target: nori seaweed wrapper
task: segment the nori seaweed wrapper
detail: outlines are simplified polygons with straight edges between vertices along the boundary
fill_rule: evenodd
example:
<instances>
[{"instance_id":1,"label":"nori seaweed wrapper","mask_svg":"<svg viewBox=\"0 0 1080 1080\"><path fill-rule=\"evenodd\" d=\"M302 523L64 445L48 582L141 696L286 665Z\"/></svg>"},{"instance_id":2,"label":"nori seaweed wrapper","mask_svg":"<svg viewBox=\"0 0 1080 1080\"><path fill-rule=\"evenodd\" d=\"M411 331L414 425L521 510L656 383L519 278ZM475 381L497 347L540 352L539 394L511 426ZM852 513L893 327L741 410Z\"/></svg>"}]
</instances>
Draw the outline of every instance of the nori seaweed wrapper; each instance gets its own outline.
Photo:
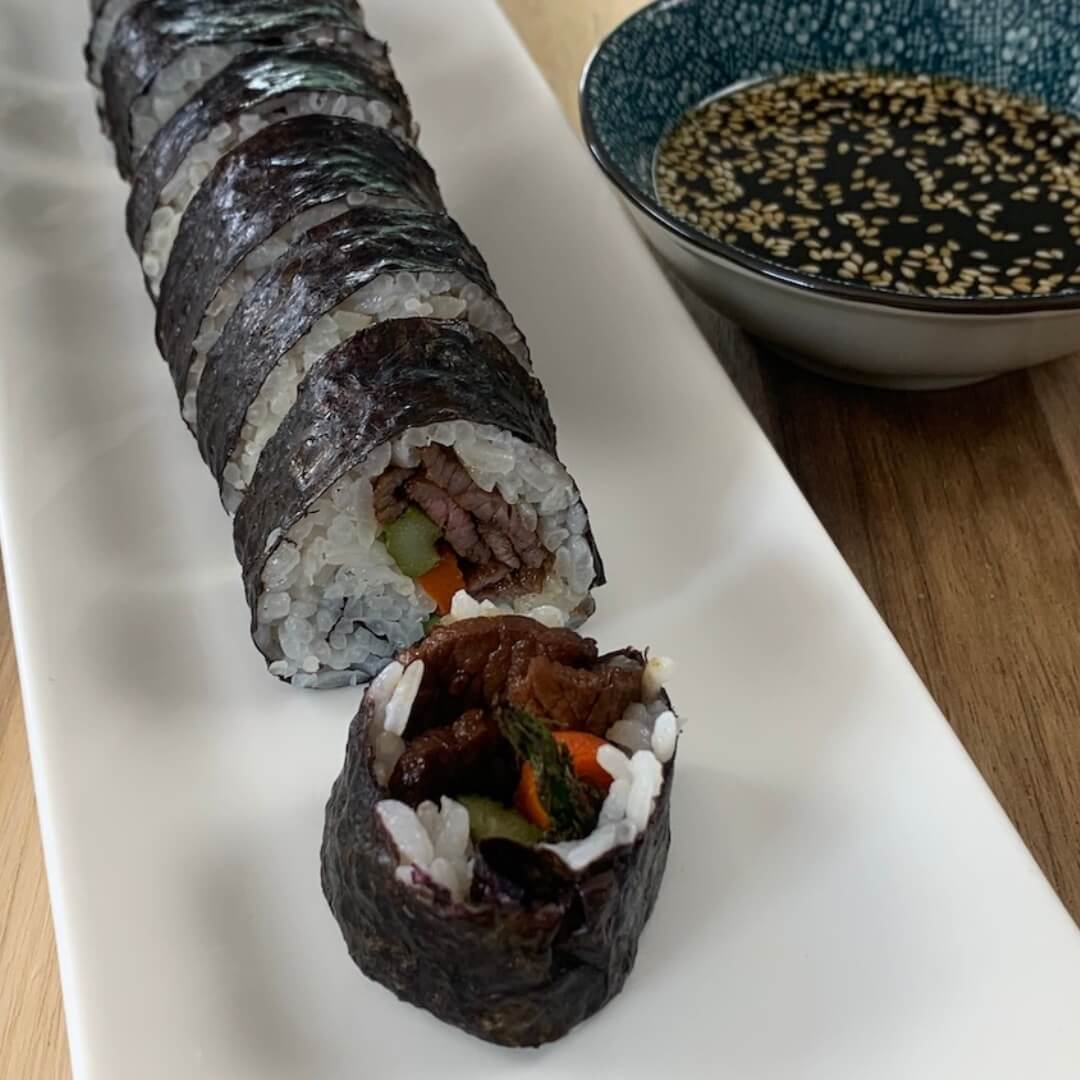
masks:
<instances>
[{"instance_id":1,"label":"nori seaweed wrapper","mask_svg":"<svg viewBox=\"0 0 1080 1080\"><path fill-rule=\"evenodd\" d=\"M414 125L406 94L391 71L372 64L355 53L337 49L298 48L269 52L261 50L241 55L188 102L159 130L137 165L127 206L127 230L134 250L141 255L150 221L162 194L194 146L208 137L217 125L258 107L276 97L301 92L326 92L383 101L394 115L394 122L408 135Z\"/></svg>"},{"instance_id":2,"label":"nori seaweed wrapper","mask_svg":"<svg viewBox=\"0 0 1080 1080\"><path fill-rule=\"evenodd\" d=\"M199 385L197 434L201 452L219 483L235 448L248 410L266 379L289 350L309 331L316 320L380 275L401 272L447 274L458 272L496 297L496 289L482 257L447 214L426 209L412 208L360 207L312 229L294 244L292 250L264 275L240 303L208 357Z\"/></svg>"},{"instance_id":3,"label":"nori seaweed wrapper","mask_svg":"<svg viewBox=\"0 0 1080 1080\"><path fill-rule=\"evenodd\" d=\"M396 879L396 850L377 816L376 803L389 796L372 777L373 749L367 735L372 709L365 704L351 725L343 771L335 782L327 805L321 856L321 885L354 961L366 975L392 990L397 996L482 1039L512 1047L535 1046L558 1039L618 994L634 964L639 937L656 903L670 845L670 805L675 759L663 766L663 785L646 829L633 844L613 850L575 875L554 854L504 841L483 841L477 853L473 879L484 881L486 896L482 905L456 904L444 890L414 887ZM505 879L506 867L514 867L513 880Z\"/></svg>"},{"instance_id":4,"label":"nori seaweed wrapper","mask_svg":"<svg viewBox=\"0 0 1080 1080\"><path fill-rule=\"evenodd\" d=\"M120 19L109 46L103 70L106 125L116 150L117 162L122 175L129 176L133 168L130 111L135 100L150 87L155 77L187 48L196 45L227 45L241 50L287 46L296 43L295 35L327 27L352 32L365 40L373 62L387 64L386 47L366 34L360 8L349 0L224 0L144 0Z\"/></svg>"},{"instance_id":5,"label":"nori seaweed wrapper","mask_svg":"<svg viewBox=\"0 0 1080 1080\"><path fill-rule=\"evenodd\" d=\"M243 573L254 642L262 649L257 633L257 610L263 566L290 528L306 513L311 504L374 449L410 428L455 420L494 425L557 458L555 429L542 386L493 335L460 321L415 318L386 321L360 332L320 359L301 385L297 400L262 453L251 483L234 519L234 545ZM596 572L593 587L604 584L602 564L590 529L584 535L592 548Z\"/></svg>"},{"instance_id":6,"label":"nori seaweed wrapper","mask_svg":"<svg viewBox=\"0 0 1080 1080\"><path fill-rule=\"evenodd\" d=\"M159 348L169 366L181 401L193 355L194 343L209 304L235 267L251 252L304 210L343 198L351 191L362 190L370 197L444 209L433 171L413 147L376 127L346 118L304 115L264 128L223 158L202 185L184 214L161 288L156 329Z\"/></svg>"}]
</instances>

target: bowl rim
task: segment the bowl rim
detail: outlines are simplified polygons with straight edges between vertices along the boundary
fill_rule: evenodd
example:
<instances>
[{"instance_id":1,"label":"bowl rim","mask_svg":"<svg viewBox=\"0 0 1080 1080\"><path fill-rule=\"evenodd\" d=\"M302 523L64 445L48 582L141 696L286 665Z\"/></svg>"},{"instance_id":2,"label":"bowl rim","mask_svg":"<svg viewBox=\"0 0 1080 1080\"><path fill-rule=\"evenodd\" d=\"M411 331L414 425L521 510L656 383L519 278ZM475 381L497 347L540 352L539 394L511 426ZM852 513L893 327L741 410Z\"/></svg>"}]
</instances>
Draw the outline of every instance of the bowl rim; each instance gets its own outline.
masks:
<instances>
[{"instance_id":1,"label":"bowl rim","mask_svg":"<svg viewBox=\"0 0 1080 1080\"><path fill-rule=\"evenodd\" d=\"M959 298L910 295L859 285L848 285L804 274L758 257L707 235L666 211L656 199L642 194L618 166L602 143L592 116L593 85L598 61L619 34L630 24L661 8L667 9L700 2L696 0L653 0L622 20L599 41L586 60L578 85L578 110L585 142L597 164L622 195L654 222L688 246L702 250L779 284L849 301L928 312L976 315L1015 315L1027 312L1066 311L1080 308L1080 293L1001 298Z\"/></svg>"}]
</instances>

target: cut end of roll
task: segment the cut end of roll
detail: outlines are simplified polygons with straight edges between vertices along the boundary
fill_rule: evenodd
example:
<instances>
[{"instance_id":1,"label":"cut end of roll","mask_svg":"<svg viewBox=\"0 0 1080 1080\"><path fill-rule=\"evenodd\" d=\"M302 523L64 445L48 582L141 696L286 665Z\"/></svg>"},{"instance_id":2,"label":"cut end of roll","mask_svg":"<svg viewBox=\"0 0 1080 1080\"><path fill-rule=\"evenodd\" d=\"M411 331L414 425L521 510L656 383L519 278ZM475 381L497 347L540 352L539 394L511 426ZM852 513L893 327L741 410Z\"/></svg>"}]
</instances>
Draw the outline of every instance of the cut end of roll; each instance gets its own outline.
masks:
<instances>
[{"instance_id":1,"label":"cut end of roll","mask_svg":"<svg viewBox=\"0 0 1080 1080\"><path fill-rule=\"evenodd\" d=\"M601 656L595 642L566 628L544 626L534 619L494 613L482 602L480 615L464 614L472 602L455 598L462 611L395 659L371 685L350 732L345 764L327 805L322 858L323 890L355 960L364 972L403 998L480 1037L509 1046L535 1046L559 1038L618 993L634 962L637 940L657 900L668 854L670 801L679 724L670 701L643 653L633 648Z\"/></svg>"},{"instance_id":2,"label":"cut end of roll","mask_svg":"<svg viewBox=\"0 0 1080 1080\"><path fill-rule=\"evenodd\" d=\"M579 626L595 607L590 592L598 577L598 565L581 496L565 468L542 450L491 426L452 421L409 430L377 448L329 489L273 546L264 566L256 612L256 639L268 659L270 672L300 687L328 688L365 683L386 665L395 652L419 641L437 624L478 616L513 613L531 615L546 626ZM430 582L436 575L459 583L459 589ZM439 576L435 564L453 563L453 570Z\"/></svg>"}]
</instances>

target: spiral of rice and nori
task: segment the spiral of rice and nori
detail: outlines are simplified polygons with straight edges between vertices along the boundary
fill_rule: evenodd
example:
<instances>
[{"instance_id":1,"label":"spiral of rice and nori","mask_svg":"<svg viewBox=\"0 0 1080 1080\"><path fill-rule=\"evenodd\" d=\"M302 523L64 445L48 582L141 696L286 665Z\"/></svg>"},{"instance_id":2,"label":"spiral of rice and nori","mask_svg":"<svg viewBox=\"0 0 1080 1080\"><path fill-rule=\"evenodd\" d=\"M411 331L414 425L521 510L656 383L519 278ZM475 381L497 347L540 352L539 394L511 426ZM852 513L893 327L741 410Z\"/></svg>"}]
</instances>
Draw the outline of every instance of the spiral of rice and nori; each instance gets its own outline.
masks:
<instances>
[{"instance_id":1,"label":"spiral of rice and nori","mask_svg":"<svg viewBox=\"0 0 1080 1080\"><path fill-rule=\"evenodd\" d=\"M327 804L322 851L322 886L354 962L398 996L481 1038L509 1046L534 1046L559 1038L619 993L635 961L639 937L658 897L670 842L669 811L679 722L661 685L668 665L630 649L601 657L592 640L518 616L481 618L479 607L462 597L461 620L437 629L423 643L403 654L374 681L350 730L345 763Z\"/></svg>"}]
</instances>

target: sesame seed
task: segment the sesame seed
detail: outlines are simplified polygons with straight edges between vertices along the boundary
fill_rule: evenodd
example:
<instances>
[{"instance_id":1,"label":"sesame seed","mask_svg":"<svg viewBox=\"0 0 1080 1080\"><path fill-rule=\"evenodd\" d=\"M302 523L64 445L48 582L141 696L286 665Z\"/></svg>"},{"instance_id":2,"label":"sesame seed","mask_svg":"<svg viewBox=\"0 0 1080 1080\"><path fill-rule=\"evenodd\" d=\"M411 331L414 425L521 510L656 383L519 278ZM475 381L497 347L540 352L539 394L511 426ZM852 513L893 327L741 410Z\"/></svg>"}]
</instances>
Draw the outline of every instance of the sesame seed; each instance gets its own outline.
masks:
<instances>
[{"instance_id":1,"label":"sesame seed","mask_svg":"<svg viewBox=\"0 0 1080 1080\"><path fill-rule=\"evenodd\" d=\"M1080 120L1019 96L950 78L836 72L800 74L765 80L715 98L687 112L661 146L655 169L656 192L665 210L729 245L798 272L911 294L959 297L1002 297L1022 292L1080 291L1076 251L1080 236Z\"/></svg>"}]
</instances>

